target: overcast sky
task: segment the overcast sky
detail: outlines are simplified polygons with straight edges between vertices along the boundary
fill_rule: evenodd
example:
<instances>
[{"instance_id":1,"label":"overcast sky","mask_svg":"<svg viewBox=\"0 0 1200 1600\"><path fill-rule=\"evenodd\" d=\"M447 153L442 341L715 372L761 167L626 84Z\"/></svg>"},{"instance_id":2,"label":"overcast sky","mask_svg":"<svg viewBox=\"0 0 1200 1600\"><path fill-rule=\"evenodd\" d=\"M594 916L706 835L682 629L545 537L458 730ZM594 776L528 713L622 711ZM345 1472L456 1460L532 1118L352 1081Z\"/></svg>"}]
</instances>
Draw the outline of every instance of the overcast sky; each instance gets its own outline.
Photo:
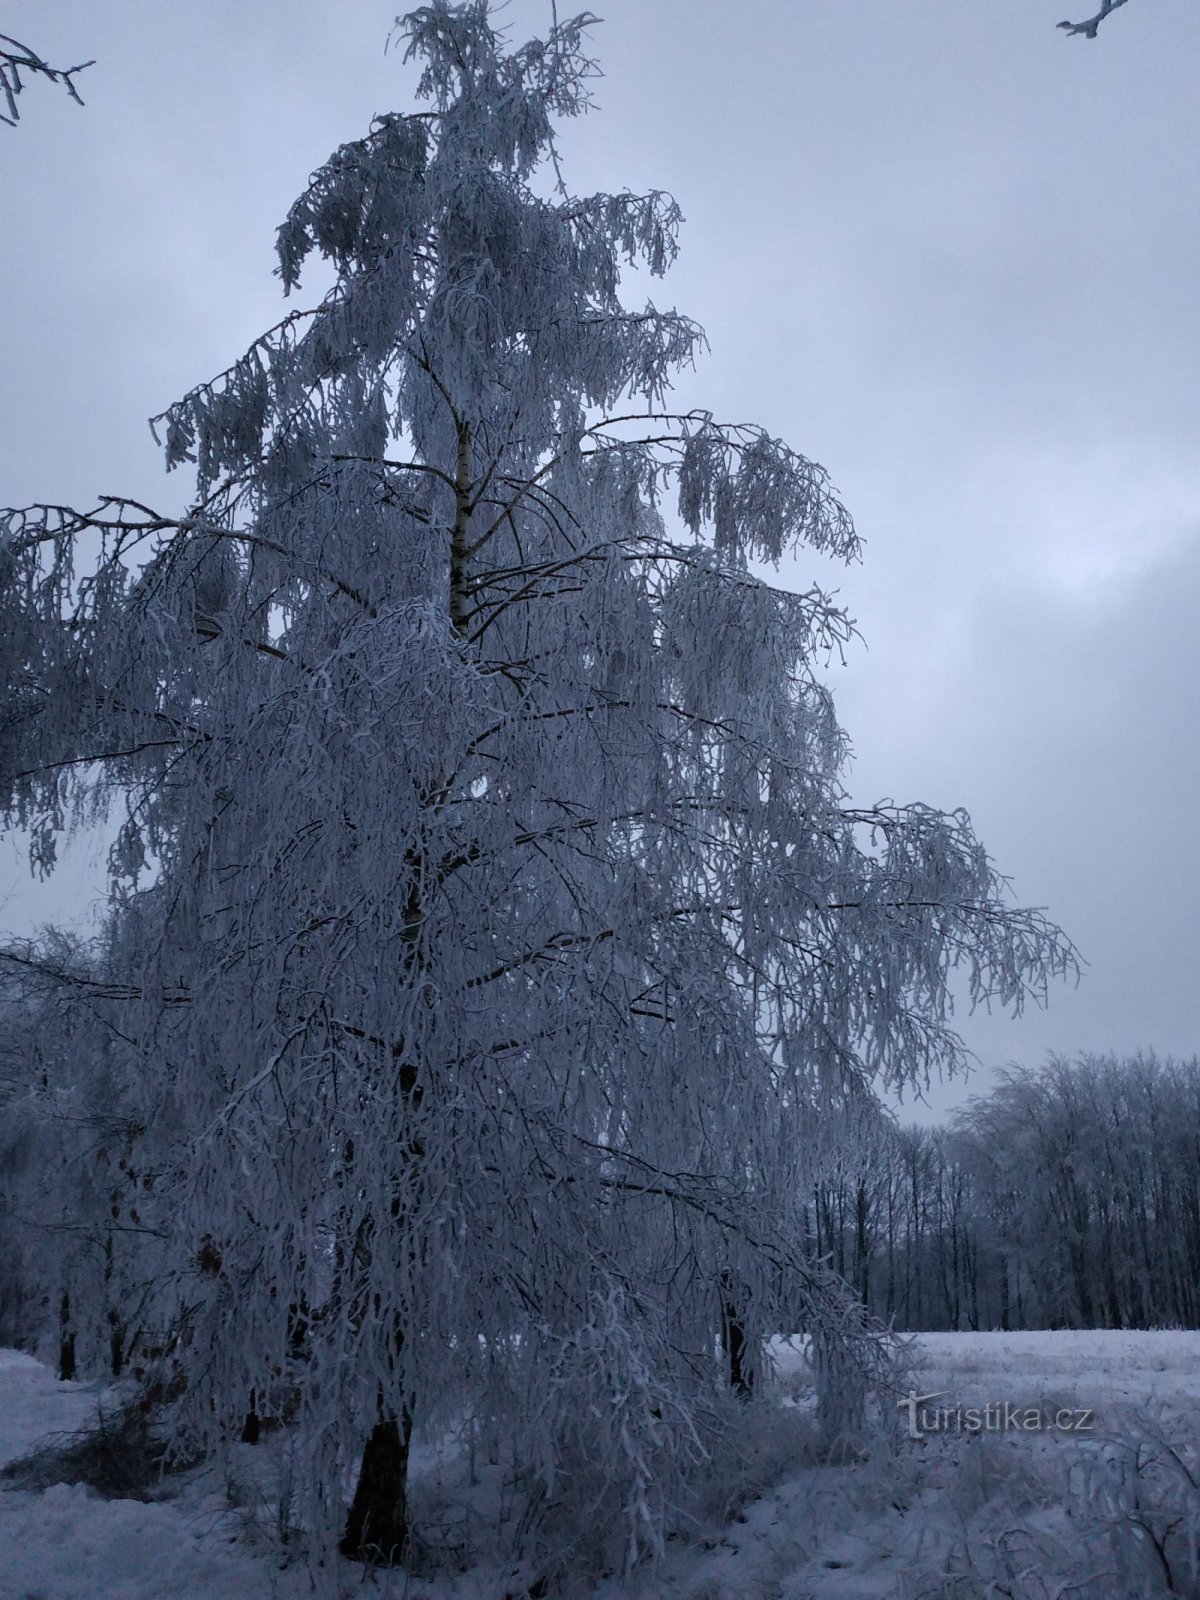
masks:
<instances>
[{"instance_id":1,"label":"overcast sky","mask_svg":"<svg viewBox=\"0 0 1200 1600\"><path fill-rule=\"evenodd\" d=\"M679 265L648 291L703 323L713 350L678 395L726 420L757 421L827 467L867 541L864 564L839 573L805 556L782 572L787 585L837 584L865 639L831 680L855 750L852 795L966 807L1020 903L1046 906L1090 962L1084 981L1018 1022L960 1017L983 1070L931 1097L941 1109L986 1086L989 1066L1063 1050L1200 1052L1200 757L1200 354L1198 177L1200 9L1192 0L1130 0L1090 41L1068 38L1052 24L1096 9L1090 0L613 0L593 35L598 109L562 132L566 179L575 190L669 188L686 215ZM23 95L20 127L1 130L0 502L75 501L118 490L168 508L183 505L187 482L166 479L144 419L226 365L281 313L273 233L314 166L382 111L412 109L413 70L385 48L396 0L0 0L0 26L60 65L96 57L79 82L85 109L38 81ZM0 845L0 928L81 917L100 888L93 848L69 854L55 881L35 889L13 838ZM550 0L514 0L502 13L519 39L545 30Z\"/></svg>"}]
</instances>

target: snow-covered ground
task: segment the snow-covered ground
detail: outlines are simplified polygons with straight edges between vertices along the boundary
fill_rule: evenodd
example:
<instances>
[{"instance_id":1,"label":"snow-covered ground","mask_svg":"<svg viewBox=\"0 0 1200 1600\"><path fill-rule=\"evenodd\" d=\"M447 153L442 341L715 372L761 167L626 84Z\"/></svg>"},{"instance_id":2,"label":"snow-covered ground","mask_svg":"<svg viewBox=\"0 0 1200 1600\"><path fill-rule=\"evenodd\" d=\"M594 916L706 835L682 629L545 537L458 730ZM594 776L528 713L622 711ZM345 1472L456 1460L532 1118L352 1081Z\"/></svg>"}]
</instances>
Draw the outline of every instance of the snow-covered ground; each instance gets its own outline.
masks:
<instances>
[{"instance_id":1,"label":"snow-covered ground","mask_svg":"<svg viewBox=\"0 0 1200 1600\"><path fill-rule=\"evenodd\" d=\"M911 1439L902 1409L891 1448L843 1466L816 1466L806 1448L811 1387L804 1351L779 1345L775 1352L781 1387L789 1402L771 1424L762 1455L774 1465L775 1485L693 1543L680 1542L654 1570L599 1584L595 1600L968 1600L993 1593L1033 1600L1070 1592L1076 1600L1136 1600L1140 1596L1192 1592L1200 1503L1195 1456L1200 1433L1200 1333L1055 1333L924 1335L914 1349L914 1383L942 1409L973 1408L999 1422L1004 1406L1056 1416L1066 1407L1091 1413L1086 1434L981 1426L973 1433L952 1427ZM0 1600L296 1600L314 1593L307 1572L245 1545L245 1515L228 1511L211 1479L195 1476L166 1502L106 1501L79 1486L0 1492ZM80 1428L104 1400L94 1385L60 1384L32 1357L0 1351L0 1463L18 1458L47 1436ZM346 1566L339 1592L375 1600L499 1600L506 1588L495 1572L433 1583Z\"/></svg>"},{"instance_id":2,"label":"snow-covered ground","mask_svg":"<svg viewBox=\"0 0 1200 1600\"><path fill-rule=\"evenodd\" d=\"M238 1547L236 1525L212 1506L184 1493L179 1504L102 1500L83 1487L58 1484L39 1493L16 1489L0 1492L0 1600L272 1600L311 1595L311 1586L300 1572L280 1574ZM42 1364L26 1354L0 1349L0 1465L22 1457L44 1439L78 1430L94 1420L106 1396L96 1385L58 1382Z\"/></svg>"}]
</instances>

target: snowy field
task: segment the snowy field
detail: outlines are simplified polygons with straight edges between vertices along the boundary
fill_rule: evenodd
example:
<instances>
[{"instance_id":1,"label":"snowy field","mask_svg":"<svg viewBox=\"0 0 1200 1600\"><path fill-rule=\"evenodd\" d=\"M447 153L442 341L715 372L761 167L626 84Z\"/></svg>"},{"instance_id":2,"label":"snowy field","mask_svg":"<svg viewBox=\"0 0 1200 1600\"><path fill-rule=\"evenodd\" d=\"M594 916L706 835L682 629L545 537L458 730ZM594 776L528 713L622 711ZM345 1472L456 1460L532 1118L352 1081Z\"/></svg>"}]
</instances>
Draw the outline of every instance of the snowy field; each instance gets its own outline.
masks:
<instances>
[{"instance_id":1,"label":"snowy field","mask_svg":"<svg viewBox=\"0 0 1200 1600\"><path fill-rule=\"evenodd\" d=\"M803 1350L780 1346L774 1351L784 1406L764 1428L759 1469L773 1480L729 1519L674 1547L654 1571L599 1584L595 1600L926 1600L967 1600L992 1594L1032 1600L1065 1595L1103 1600L1196 1593L1195 1542L1200 1533L1196 1456L1200 1435L1200 1333L1047 1333L924 1335L914 1345L914 1383L932 1407L974 1409L997 1424L973 1433L949 1426L913 1440L907 1422L913 1408L897 1408L896 1436L870 1460L817 1467L808 1453L811 1382ZM303 1567L283 1568L265 1545L255 1554L245 1542L250 1512L228 1510L219 1484L203 1475L177 1481L161 1502L104 1501L78 1485L0 1492L0 1600L292 1600L315 1592ZM0 1351L0 1463L25 1455L38 1441L82 1426L95 1416L100 1396L95 1386L59 1383L30 1356ZM513 1588L495 1569L433 1583L395 1573L370 1576L348 1564L339 1576L337 1593L404 1600L498 1600ZM998 1426L1007 1405L1017 1416L1091 1413L1085 1433Z\"/></svg>"}]
</instances>

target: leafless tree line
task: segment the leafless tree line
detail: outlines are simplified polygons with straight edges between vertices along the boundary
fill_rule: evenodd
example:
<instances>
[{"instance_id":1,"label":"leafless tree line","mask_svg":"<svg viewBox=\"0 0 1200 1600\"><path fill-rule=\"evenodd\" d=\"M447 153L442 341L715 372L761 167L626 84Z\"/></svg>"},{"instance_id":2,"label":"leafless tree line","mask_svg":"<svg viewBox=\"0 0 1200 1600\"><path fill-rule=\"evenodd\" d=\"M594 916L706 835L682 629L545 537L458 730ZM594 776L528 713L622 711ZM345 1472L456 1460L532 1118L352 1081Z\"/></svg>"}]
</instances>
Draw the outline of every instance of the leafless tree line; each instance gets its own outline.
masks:
<instances>
[{"instance_id":1,"label":"leafless tree line","mask_svg":"<svg viewBox=\"0 0 1200 1600\"><path fill-rule=\"evenodd\" d=\"M947 1128L896 1128L880 1120L855 1141L814 1188L810 1221L817 1248L854 1287L873 1312L904 1330L1200 1327L1200 1064L1146 1056L1053 1059L1040 1070L1010 1070L993 1093L978 1099Z\"/></svg>"}]
</instances>

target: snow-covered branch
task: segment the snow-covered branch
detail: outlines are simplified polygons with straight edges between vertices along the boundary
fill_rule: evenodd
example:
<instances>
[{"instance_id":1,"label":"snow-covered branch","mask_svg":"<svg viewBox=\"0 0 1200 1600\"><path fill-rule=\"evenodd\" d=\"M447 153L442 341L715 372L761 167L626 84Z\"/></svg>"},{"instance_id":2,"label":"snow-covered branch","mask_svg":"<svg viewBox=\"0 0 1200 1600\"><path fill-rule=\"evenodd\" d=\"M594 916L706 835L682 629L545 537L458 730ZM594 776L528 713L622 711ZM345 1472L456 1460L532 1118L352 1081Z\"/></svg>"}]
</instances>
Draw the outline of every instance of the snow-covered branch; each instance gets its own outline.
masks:
<instances>
[{"instance_id":1,"label":"snow-covered branch","mask_svg":"<svg viewBox=\"0 0 1200 1600\"><path fill-rule=\"evenodd\" d=\"M1081 35L1093 39L1097 37L1098 29L1112 11L1125 4L1127 0L1102 0L1101 9L1095 16L1080 22L1061 21L1057 26L1072 35Z\"/></svg>"},{"instance_id":2,"label":"snow-covered branch","mask_svg":"<svg viewBox=\"0 0 1200 1600\"><path fill-rule=\"evenodd\" d=\"M78 105L84 104L73 81L76 75L95 63L91 59L70 68L54 67L27 46L9 36L0 34L0 91L7 109L7 114L0 113L0 121L15 127L21 116L17 98L25 88L22 75L43 77L52 83L60 84Z\"/></svg>"}]
</instances>

